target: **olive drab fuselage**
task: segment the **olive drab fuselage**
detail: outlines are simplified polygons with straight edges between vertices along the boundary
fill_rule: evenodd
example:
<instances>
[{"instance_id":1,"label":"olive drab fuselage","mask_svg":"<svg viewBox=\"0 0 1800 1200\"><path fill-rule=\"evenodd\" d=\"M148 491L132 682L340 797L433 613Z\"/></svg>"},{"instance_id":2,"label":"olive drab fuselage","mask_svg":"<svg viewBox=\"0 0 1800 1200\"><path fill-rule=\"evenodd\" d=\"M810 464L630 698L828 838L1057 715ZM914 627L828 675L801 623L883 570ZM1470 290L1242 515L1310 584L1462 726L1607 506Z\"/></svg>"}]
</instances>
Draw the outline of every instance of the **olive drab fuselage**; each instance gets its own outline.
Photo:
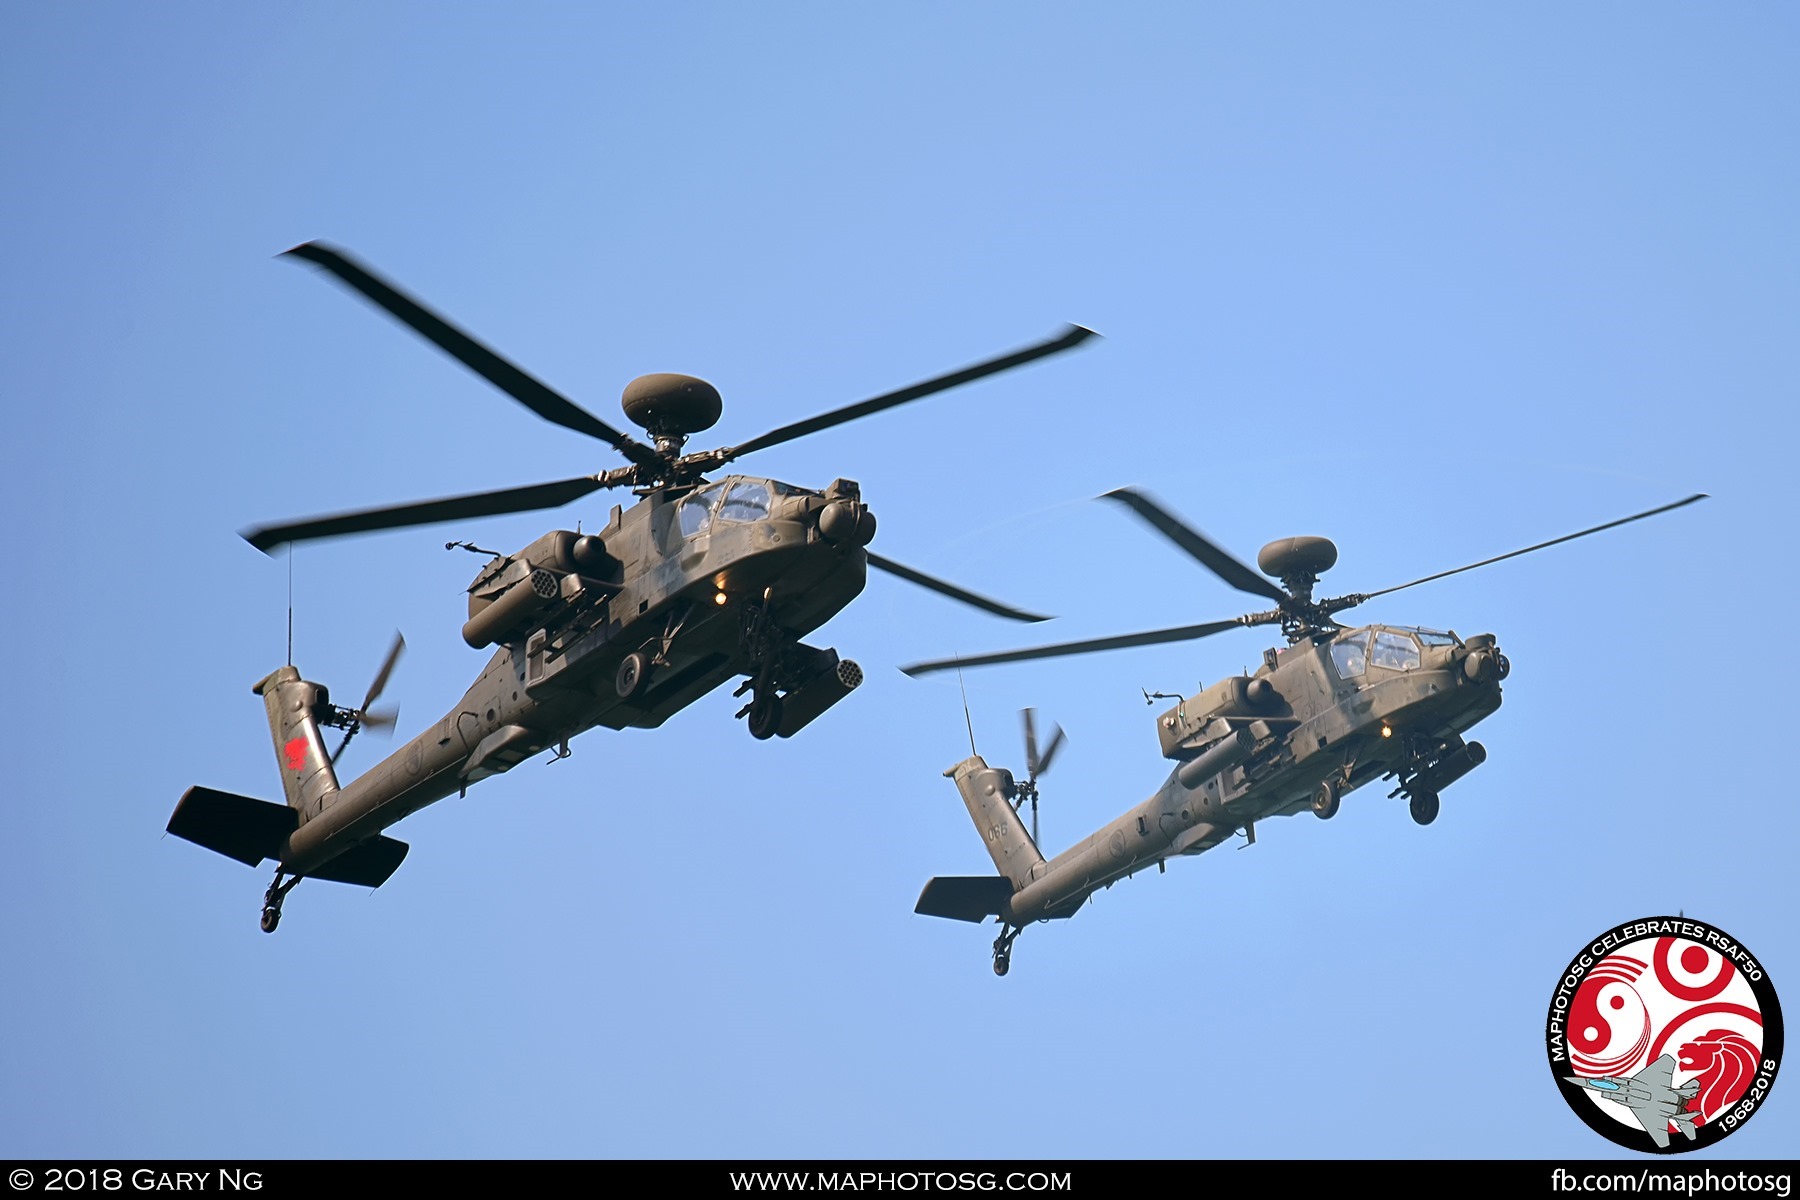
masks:
<instances>
[{"instance_id":1,"label":"olive drab fuselage","mask_svg":"<svg viewBox=\"0 0 1800 1200\"><path fill-rule=\"evenodd\" d=\"M998 917L1003 931L995 946L995 969L1005 974L1012 940L1028 923L1071 917L1096 890L1175 857L1197 855L1239 834L1254 842L1257 821L1309 811L1328 819L1344 795L1374 780L1391 778L1421 824L1436 818L1439 792L1485 760L1485 749L1461 736L1499 707L1509 664L1488 634L1468 639L1412 627L1377 625L1307 636L1281 649L1269 649L1254 674L1225 678L1168 708L1155 721L1162 754L1177 765L1149 798L1052 858L1045 859L1018 813L1020 786L1010 772L973 755L944 773L955 782L1000 874L992 876L932 878L914 911L972 922Z\"/></svg>"},{"instance_id":2,"label":"olive drab fuselage","mask_svg":"<svg viewBox=\"0 0 1800 1200\"><path fill-rule=\"evenodd\" d=\"M1314 811L1323 787L1330 785L1338 798L1377 778L1396 778L1403 794L1452 781L1433 771L1465 750L1462 734L1500 707L1500 678L1510 668L1488 636L1460 642L1449 635L1406 627L1370 626L1269 651L1254 675L1228 677L1171 707L1156 719L1163 754L1178 763L1156 794L1048 863L1033 884L1013 897L1014 922L1067 914L1094 890L1172 856L1199 854L1268 818Z\"/></svg>"},{"instance_id":3,"label":"olive drab fuselage","mask_svg":"<svg viewBox=\"0 0 1800 1200\"><path fill-rule=\"evenodd\" d=\"M471 583L468 641L490 632L499 647L461 701L438 721L346 786L313 799L281 860L284 870L298 875L403 816L598 726L652 728L735 675L770 670L777 686L797 689L839 664L834 652L797 646L799 640L847 605L866 585L866 556L855 530L855 487L840 480L829 494L735 475L678 495L656 491L628 509L614 506L609 523L594 535L552 531L517 553L493 558ZM634 696L621 696L616 675L623 659L636 651L650 658L648 677ZM481 617L528 590L532 597L507 624L478 627ZM836 517L848 510L852 535L835 540L826 533L835 523L822 515L836 504ZM547 597L530 590L547 576L555 581ZM790 660L765 664L755 659L759 652Z\"/></svg>"},{"instance_id":4,"label":"olive drab fuselage","mask_svg":"<svg viewBox=\"0 0 1800 1200\"><path fill-rule=\"evenodd\" d=\"M282 255L318 268L550 424L606 444L625 464L571 478L259 525L241 532L265 554L300 541L561 507L602 489L629 487L638 499L595 533L554 530L514 554L494 554L470 586L464 642L496 652L457 707L347 787L339 787L333 766L352 735L392 719L372 709L405 642L399 637L360 708L341 707L289 664L259 682L288 800L285 806L197 786L184 793L167 827L178 836L252 865L275 857L278 871L265 897L262 928L274 932L287 890L307 876L377 887L399 866L407 847L379 832L411 812L551 748L566 757L570 738L595 726L652 728L736 674L747 677L736 695L750 694L739 713L756 739L792 736L862 683L858 665L800 641L860 594L871 566L995 615L1028 622L1044 620L865 551L876 527L855 483L840 478L821 492L745 475L711 478L746 456L1067 352L1097 335L1070 324L1049 338L712 448L690 450L687 439L719 422L724 398L707 379L667 371L639 375L624 386L620 406L647 441L612 426L336 247L309 240ZM346 730L337 750L326 757L321 726Z\"/></svg>"}]
</instances>

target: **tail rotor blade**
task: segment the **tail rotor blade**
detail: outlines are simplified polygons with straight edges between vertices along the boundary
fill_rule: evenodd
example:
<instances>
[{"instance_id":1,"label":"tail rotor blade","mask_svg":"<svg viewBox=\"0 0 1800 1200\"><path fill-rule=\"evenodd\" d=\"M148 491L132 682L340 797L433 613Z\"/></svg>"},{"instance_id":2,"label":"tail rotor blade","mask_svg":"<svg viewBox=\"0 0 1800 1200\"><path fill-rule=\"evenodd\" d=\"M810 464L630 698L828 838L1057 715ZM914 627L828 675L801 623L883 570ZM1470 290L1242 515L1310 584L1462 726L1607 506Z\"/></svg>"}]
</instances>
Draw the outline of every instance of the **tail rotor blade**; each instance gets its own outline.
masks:
<instances>
[{"instance_id":1,"label":"tail rotor blade","mask_svg":"<svg viewBox=\"0 0 1800 1200\"><path fill-rule=\"evenodd\" d=\"M1037 769L1040 773L1046 772L1058 750L1066 740L1064 732L1059 725L1053 725L1053 731L1049 741L1043 752L1041 760L1038 764Z\"/></svg>"},{"instance_id":2,"label":"tail rotor blade","mask_svg":"<svg viewBox=\"0 0 1800 1200\"><path fill-rule=\"evenodd\" d=\"M365 714L385 689L393 670L405 648L404 636L397 630L395 637L361 707ZM373 723L370 717L365 716L365 720Z\"/></svg>"},{"instance_id":3,"label":"tail rotor blade","mask_svg":"<svg viewBox=\"0 0 1800 1200\"><path fill-rule=\"evenodd\" d=\"M1026 752L1027 777L1034 780L1039 770L1038 748L1035 727L1035 711L1032 707L1021 710Z\"/></svg>"},{"instance_id":4,"label":"tail rotor blade","mask_svg":"<svg viewBox=\"0 0 1800 1200\"><path fill-rule=\"evenodd\" d=\"M362 727L370 729L390 730L396 726L398 718L398 707L368 711L362 713L361 720Z\"/></svg>"},{"instance_id":5,"label":"tail rotor blade","mask_svg":"<svg viewBox=\"0 0 1800 1200\"><path fill-rule=\"evenodd\" d=\"M330 757L331 764L335 766L353 737L364 728L390 730L397 724L398 707L375 710L371 707L384 691L405 648L404 636L398 630L362 704L354 710L336 710L348 722L344 737Z\"/></svg>"}]
</instances>

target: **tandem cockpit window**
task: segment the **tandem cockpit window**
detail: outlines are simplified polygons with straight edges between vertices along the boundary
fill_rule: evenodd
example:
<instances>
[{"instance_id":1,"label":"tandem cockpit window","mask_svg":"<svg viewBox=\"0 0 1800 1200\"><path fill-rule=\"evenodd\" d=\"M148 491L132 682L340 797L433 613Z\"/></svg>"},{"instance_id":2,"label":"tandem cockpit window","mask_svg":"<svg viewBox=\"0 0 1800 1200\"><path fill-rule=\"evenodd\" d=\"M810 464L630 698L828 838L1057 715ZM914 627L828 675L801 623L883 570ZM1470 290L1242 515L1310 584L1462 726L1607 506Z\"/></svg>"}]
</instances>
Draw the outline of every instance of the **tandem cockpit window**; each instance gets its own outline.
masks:
<instances>
[{"instance_id":1,"label":"tandem cockpit window","mask_svg":"<svg viewBox=\"0 0 1800 1200\"><path fill-rule=\"evenodd\" d=\"M718 512L720 521L748 522L765 519L769 516L771 499L769 485L759 481L740 481L732 484Z\"/></svg>"},{"instance_id":2,"label":"tandem cockpit window","mask_svg":"<svg viewBox=\"0 0 1800 1200\"><path fill-rule=\"evenodd\" d=\"M679 524L683 537L692 537L707 531L710 526L712 506L724 490L723 485L713 485L683 500L679 510Z\"/></svg>"},{"instance_id":3,"label":"tandem cockpit window","mask_svg":"<svg viewBox=\"0 0 1800 1200\"><path fill-rule=\"evenodd\" d=\"M1375 667L1394 670L1407 670L1419 668L1421 662L1421 655L1418 643L1409 635L1392 630L1376 631L1370 662Z\"/></svg>"},{"instance_id":4,"label":"tandem cockpit window","mask_svg":"<svg viewBox=\"0 0 1800 1200\"><path fill-rule=\"evenodd\" d=\"M1331 644L1330 651L1334 666L1340 678L1348 680L1362 676L1367 668L1370 631L1365 629L1340 637Z\"/></svg>"}]
</instances>

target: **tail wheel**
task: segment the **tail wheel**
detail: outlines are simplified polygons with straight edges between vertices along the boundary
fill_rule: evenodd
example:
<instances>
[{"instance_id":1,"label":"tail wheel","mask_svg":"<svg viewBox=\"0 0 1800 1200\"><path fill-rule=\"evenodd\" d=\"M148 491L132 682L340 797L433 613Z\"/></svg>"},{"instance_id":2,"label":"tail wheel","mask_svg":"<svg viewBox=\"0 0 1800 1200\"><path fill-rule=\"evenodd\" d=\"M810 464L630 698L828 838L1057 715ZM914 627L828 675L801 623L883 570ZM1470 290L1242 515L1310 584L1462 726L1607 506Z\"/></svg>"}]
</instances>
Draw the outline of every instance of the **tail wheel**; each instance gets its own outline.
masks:
<instances>
[{"instance_id":1,"label":"tail wheel","mask_svg":"<svg viewBox=\"0 0 1800 1200\"><path fill-rule=\"evenodd\" d=\"M264 908L261 915L260 927L264 933L274 933L280 921L280 910L273 908Z\"/></svg>"},{"instance_id":2,"label":"tail wheel","mask_svg":"<svg viewBox=\"0 0 1800 1200\"><path fill-rule=\"evenodd\" d=\"M1414 821L1422 826L1431 824L1438 816L1440 809L1439 794L1431 791L1423 791L1412 796L1409 803L1409 810Z\"/></svg>"},{"instance_id":3,"label":"tail wheel","mask_svg":"<svg viewBox=\"0 0 1800 1200\"><path fill-rule=\"evenodd\" d=\"M1341 786L1338 780L1334 778L1323 781L1314 796L1311 807L1315 815L1322 819L1329 819L1336 815L1340 807Z\"/></svg>"}]
</instances>

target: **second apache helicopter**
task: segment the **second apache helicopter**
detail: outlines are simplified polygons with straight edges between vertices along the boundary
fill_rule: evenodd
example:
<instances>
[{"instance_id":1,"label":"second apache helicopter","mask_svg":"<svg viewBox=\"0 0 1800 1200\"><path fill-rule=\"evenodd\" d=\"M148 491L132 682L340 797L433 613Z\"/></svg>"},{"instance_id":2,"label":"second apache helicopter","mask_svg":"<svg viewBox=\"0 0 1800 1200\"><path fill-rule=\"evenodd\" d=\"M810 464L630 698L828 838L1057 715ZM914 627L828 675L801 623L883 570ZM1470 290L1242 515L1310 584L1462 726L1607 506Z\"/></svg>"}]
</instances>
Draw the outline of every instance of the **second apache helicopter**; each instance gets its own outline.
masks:
<instances>
[{"instance_id":1,"label":"second apache helicopter","mask_svg":"<svg viewBox=\"0 0 1800 1200\"><path fill-rule=\"evenodd\" d=\"M855 482L840 478L821 491L764 478L708 475L745 455L1071 349L1094 335L1078 325L1036 345L779 428L731 447L683 454L686 437L713 425L723 409L718 390L703 380L675 373L640 376L623 391L624 412L650 434L651 445L615 430L330 246L309 242L286 253L325 270L548 421L607 442L630 463L595 475L255 528L242 535L263 552L302 540L563 506L598 489L631 486L639 500L590 533L555 529L510 555L448 542L490 556L471 584L463 639L471 648L498 648L467 693L440 720L348 785L340 786L334 764L359 729L392 724L392 717L373 710L404 643L397 639L359 708L332 704L327 689L286 664L259 682L287 802L279 804L202 787L188 789L169 820L167 831L253 866L272 858L278 867L264 898L261 927L274 932L286 893L304 877L378 887L399 867L408 846L380 832L405 816L549 748L566 757L570 737L596 726L652 728L737 674L749 731L758 739L792 735L859 686L863 672L854 662L800 641L861 594L870 565L1004 618L1043 620L867 552L876 523ZM327 754L322 729L345 730L337 749Z\"/></svg>"},{"instance_id":2,"label":"second apache helicopter","mask_svg":"<svg viewBox=\"0 0 1800 1200\"><path fill-rule=\"evenodd\" d=\"M1264 546L1257 563L1280 587L1261 577L1137 489L1108 492L1232 587L1277 602L1274 609L1204 624L918 664L901 669L915 676L943 670L1191 640L1246 626L1279 624L1289 645L1266 650L1254 674L1227 677L1176 703L1156 719L1162 753L1178 765L1154 795L1048 861L1036 842L1037 779L1061 741L1060 729L1041 756L1027 709L1027 780L1023 783L974 754L948 770L1000 874L932 878L915 904L917 913L975 922L996 917L1003 928L993 944L993 970L1007 974L1013 940L1029 923L1071 917L1096 890L1174 856L1200 854L1240 832L1253 843L1257 820L1307 811L1327 820L1338 812L1342 795L1376 779L1396 780L1391 796L1406 796L1413 819L1423 826L1437 819L1442 791L1486 760L1485 747L1461 735L1498 708L1510 664L1490 633L1469 637L1410 626L1342 626L1333 615L1380 596L1670 511L1706 497L1700 495L1502 555L1370 593L1313 600L1313 586L1337 560L1336 546L1323 537L1291 537ZM1017 812L1027 798L1033 806L1033 830L1028 834Z\"/></svg>"}]
</instances>

